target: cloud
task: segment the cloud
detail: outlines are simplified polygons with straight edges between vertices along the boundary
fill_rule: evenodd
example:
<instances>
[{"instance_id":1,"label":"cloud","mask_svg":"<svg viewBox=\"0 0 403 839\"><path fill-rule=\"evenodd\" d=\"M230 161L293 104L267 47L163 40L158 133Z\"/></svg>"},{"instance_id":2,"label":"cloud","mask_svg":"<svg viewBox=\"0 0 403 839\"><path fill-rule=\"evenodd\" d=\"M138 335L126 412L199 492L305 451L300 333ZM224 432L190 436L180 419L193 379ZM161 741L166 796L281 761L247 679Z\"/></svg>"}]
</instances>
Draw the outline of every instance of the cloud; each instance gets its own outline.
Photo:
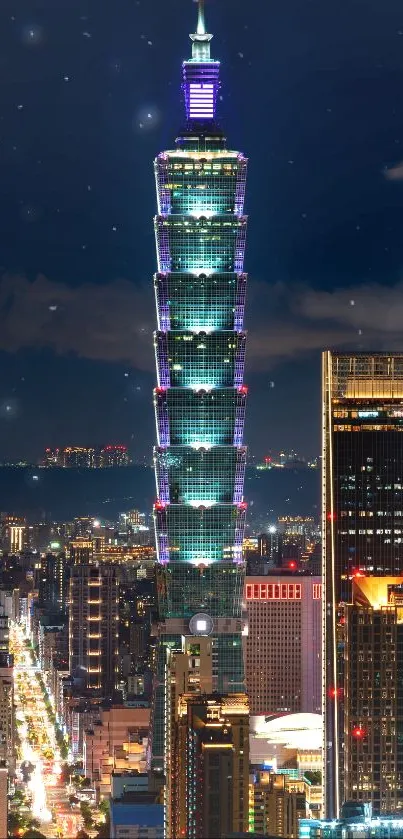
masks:
<instances>
[{"instance_id":1,"label":"cloud","mask_svg":"<svg viewBox=\"0 0 403 839\"><path fill-rule=\"evenodd\" d=\"M0 348L12 353L27 347L50 348L59 354L73 353L80 357L109 361L129 362L138 369L149 369L152 362L152 282L149 288L135 285L126 280L117 280L106 285L85 284L75 288L52 281L40 274L32 283L23 276L4 275L0 281Z\"/></svg>"},{"instance_id":2,"label":"cloud","mask_svg":"<svg viewBox=\"0 0 403 839\"><path fill-rule=\"evenodd\" d=\"M403 180L403 161L390 168L386 168L384 171L384 175L387 180L394 181L399 181Z\"/></svg>"},{"instance_id":3,"label":"cloud","mask_svg":"<svg viewBox=\"0 0 403 839\"><path fill-rule=\"evenodd\" d=\"M103 361L126 363L139 370L153 371L154 363L152 333L155 327L155 313L151 277L149 282L139 286L124 279L118 279L105 285L85 284L75 288L52 281L41 275L32 282L21 276L4 275L0 280L0 349L12 353L25 348L50 348L56 353ZM304 285L269 284L250 280L247 301L247 320L248 334L247 363L250 371L264 371L281 361L329 348L358 350L403 349L403 282L391 287L375 284L363 284L348 288L323 291Z\"/></svg>"},{"instance_id":4,"label":"cloud","mask_svg":"<svg viewBox=\"0 0 403 839\"><path fill-rule=\"evenodd\" d=\"M391 287L375 284L365 284L329 291L322 291L303 285L288 286L281 284L271 287L265 283L252 284L248 312L249 335L248 344L248 356L250 369L264 370L279 361L298 357L302 354L325 349L378 350L403 350L403 282Z\"/></svg>"}]
</instances>

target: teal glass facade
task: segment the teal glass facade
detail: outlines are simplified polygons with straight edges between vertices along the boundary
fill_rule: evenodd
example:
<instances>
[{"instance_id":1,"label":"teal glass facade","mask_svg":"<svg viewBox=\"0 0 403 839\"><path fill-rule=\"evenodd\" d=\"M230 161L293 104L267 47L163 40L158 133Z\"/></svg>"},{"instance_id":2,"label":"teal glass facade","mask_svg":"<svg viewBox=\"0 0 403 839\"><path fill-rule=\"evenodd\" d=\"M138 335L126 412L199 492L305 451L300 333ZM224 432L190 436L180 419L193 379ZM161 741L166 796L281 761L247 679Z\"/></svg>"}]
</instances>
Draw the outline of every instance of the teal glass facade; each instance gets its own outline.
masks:
<instances>
[{"instance_id":1,"label":"teal glass facade","mask_svg":"<svg viewBox=\"0 0 403 839\"><path fill-rule=\"evenodd\" d=\"M246 339L243 324L247 277L243 272L247 222L244 209L247 160L241 153L227 149L226 140L216 120L217 93L219 88L219 62L210 59L210 36L206 31L200 2L197 32L190 36L193 43L192 58L183 64L183 89L187 118L174 149L160 153L155 162L158 213L154 221L158 268L154 281L157 315L155 339L157 386L154 392L157 438L154 454L157 494L154 512L158 567L159 639L153 708L153 766L162 768L165 646L175 646L183 634L190 635L189 620L201 612L212 618L215 689L224 694L244 690L241 636L241 603L244 574L242 547L246 510L243 493L246 452L243 435L247 389L243 383Z\"/></svg>"}]
</instances>

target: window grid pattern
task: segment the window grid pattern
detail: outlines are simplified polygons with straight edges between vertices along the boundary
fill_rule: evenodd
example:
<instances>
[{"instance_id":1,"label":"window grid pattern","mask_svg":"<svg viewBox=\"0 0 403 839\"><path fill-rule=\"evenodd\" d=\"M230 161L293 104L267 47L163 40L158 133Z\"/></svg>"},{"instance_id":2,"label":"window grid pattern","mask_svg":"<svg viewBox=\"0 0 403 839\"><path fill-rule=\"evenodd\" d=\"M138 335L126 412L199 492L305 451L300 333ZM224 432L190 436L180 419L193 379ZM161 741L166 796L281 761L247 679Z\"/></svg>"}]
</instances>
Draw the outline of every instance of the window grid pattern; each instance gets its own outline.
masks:
<instances>
[{"instance_id":1,"label":"window grid pattern","mask_svg":"<svg viewBox=\"0 0 403 839\"><path fill-rule=\"evenodd\" d=\"M366 398L378 398L382 399L393 398L403 399L403 353L392 355L388 353L346 355L334 353L332 357L332 394L334 398L343 397L355 399Z\"/></svg>"},{"instance_id":2,"label":"window grid pattern","mask_svg":"<svg viewBox=\"0 0 403 839\"><path fill-rule=\"evenodd\" d=\"M178 561L159 570L158 581L159 616L164 620L173 616L180 618L189 618L200 610L200 606L214 618L219 618L224 616L229 619L241 619L241 608L244 579L244 572L243 567L228 561L197 567L191 563Z\"/></svg>"},{"instance_id":3,"label":"window grid pattern","mask_svg":"<svg viewBox=\"0 0 403 839\"><path fill-rule=\"evenodd\" d=\"M181 215L186 214L202 215L206 213L215 215L229 213L242 216L244 207L247 167L247 160L243 155L222 151L219 157L207 157L190 155L178 157L173 153L159 155L155 162L155 172L159 214L164 215L172 213Z\"/></svg>"},{"instance_id":4,"label":"window grid pattern","mask_svg":"<svg viewBox=\"0 0 403 839\"><path fill-rule=\"evenodd\" d=\"M166 390L156 388L155 397L158 439L158 446L165 447L171 445L210 447L218 445L242 445L246 397L241 389L221 389L214 391L194 391L190 389L170 388Z\"/></svg>"},{"instance_id":5,"label":"window grid pattern","mask_svg":"<svg viewBox=\"0 0 403 839\"><path fill-rule=\"evenodd\" d=\"M196 450L179 446L166 449L156 449L154 456L157 483L158 497L164 503L192 504L197 502L224 503L238 504L242 502L246 457L246 447L239 448L220 446L207 450Z\"/></svg>"},{"instance_id":6,"label":"window grid pattern","mask_svg":"<svg viewBox=\"0 0 403 839\"><path fill-rule=\"evenodd\" d=\"M398 609L389 606L379 609L354 605L345 606L346 632L345 681L344 752L344 791L346 800L371 801L375 812L392 812L401 811L403 804L403 747L402 736L403 708L403 684L398 675L403 665L403 627ZM362 727L365 736L357 738L353 735L357 727Z\"/></svg>"},{"instance_id":7,"label":"window grid pattern","mask_svg":"<svg viewBox=\"0 0 403 839\"><path fill-rule=\"evenodd\" d=\"M202 331L231 330L242 331L246 291L246 274L227 273L207 275L203 274L174 274L157 274L154 279L158 317L158 330L165 331L172 329L181 330Z\"/></svg>"},{"instance_id":8,"label":"window grid pattern","mask_svg":"<svg viewBox=\"0 0 403 839\"><path fill-rule=\"evenodd\" d=\"M345 703L333 701L329 689L344 683L344 639L339 620L339 603L352 601L352 580L357 573L372 576L400 576L403 572L403 466L403 353L324 353L323 378L324 457L323 492L324 567L324 598L331 606L324 615L325 660L325 735L327 746L325 785L326 810L331 814L337 811L337 798L343 800L345 779Z\"/></svg>"},{"instance_id":9,"label":"window grid pattern","mask_svg":"<svg viewBox=\"0 0 403 839\"><path fill-rule=\"evenodd\" d=\"M235 557L240 557L246 512L243 505L219 504L212 507L202 507L195 508L189 505L173 504L163 505L159 504L155 511L158 561L162 563L189 563L202 566L221 562L225 554L231 553ZM168 534L169 540L167 554L162 551L160 535Z\"/></svg>"},{"instance_id":10,"label":"window grid pattern","mask_svg":"<svg viewBox=\"0 0 403 839\"><path fill-rule=\"evenodd\" d=\"M155 339L159 387L193 387L197 388L238 387L242 385L244 369L246 337L244 333L239 334L225 331L209 334L204 332L196 333L172 331L166 333L157 333Z\"/></svg>"},{"instance_id":11,"label":"window grid pattern","mask_svg":"<svg viewBox=\"0 0 403 839\"><path fill-rule=\"evenodd\" d=\"M247 220L245 216L214 216L210 218L204 216L196 217L169 215L155 218L155 232L157 247L159 272L201 272L205 271L224 272L242 272L245 248Z\"/></svg>"}]
</instances>

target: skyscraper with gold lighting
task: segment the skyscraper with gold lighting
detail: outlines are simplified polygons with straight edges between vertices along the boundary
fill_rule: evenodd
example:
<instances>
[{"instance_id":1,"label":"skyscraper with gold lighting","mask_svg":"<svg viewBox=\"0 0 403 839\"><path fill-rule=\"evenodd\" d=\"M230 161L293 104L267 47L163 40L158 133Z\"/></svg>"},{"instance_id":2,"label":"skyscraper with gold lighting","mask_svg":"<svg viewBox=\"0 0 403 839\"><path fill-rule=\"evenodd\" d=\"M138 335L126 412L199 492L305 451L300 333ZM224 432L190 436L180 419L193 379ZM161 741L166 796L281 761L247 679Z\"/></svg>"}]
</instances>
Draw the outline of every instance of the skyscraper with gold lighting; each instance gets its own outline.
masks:
<instances>
[{"instance_id":1,"label":"skyscraper with gold lighting","mask_svg":"<svg viewBox=\"0 0 403 839\"><path fill-rule=\"evenodd\" d=\"M400 635L403 571L403 353L341 353L325 352L323 358L323 492L324 586L323 601L324 685L323 702L325 717L324 760L325 778L324 795L326 817L335 818L345 797L361 801L372 801L378 810L399 809L403 806L403 703L401 692L402 653Z\"/></svg>"}]
</instances>

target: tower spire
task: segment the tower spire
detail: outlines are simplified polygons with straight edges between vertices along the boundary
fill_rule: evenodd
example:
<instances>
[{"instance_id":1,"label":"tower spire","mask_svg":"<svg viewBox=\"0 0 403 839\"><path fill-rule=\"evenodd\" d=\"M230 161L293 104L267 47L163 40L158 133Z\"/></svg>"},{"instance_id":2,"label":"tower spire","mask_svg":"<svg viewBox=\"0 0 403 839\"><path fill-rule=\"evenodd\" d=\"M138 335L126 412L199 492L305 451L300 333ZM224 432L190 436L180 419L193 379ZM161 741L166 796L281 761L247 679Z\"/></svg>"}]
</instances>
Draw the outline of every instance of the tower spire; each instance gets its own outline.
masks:
<instances>
[{"instance_id":1,"label":"tower spire","mask_svg":"<svg viewBox=\"0 0 403 839\"><path fill-rule=\"evenodd\" d=\"M217 95L220 84L219 77L219 62L211 58L210 51L210 45L213 35L206 31L204 12L204 0L198 0L198 15L196 31L189 36L192 43L192 57L187 61L183 62L183 82L182 89L184 90L187 119L192 119L213 121L215 117Z\"/></svg>"},{"instance_id":2,"label":"tower spire","mask_svg":"<svg viewBox=\"0 0 403 839\"><path fill-rule=\"evenodd\" d=\"M197 34L200 35L205 35L206 33L205 23L204 10L204 0L198 0L198 11Z\"/></svg>"},{"instance_id":3,"label":"tower spire","mask_svg":"<svg viewBox=\"0 0 403 839\"><path fill-rule=\"evenodd\" d=\"M196 32L189 35L192 42L192 59L199 62L210 61L210 42L213 36L206 32L205 18L204 13L204 0L198 0L198 15Z\"/></svg>"}]
</instances>

